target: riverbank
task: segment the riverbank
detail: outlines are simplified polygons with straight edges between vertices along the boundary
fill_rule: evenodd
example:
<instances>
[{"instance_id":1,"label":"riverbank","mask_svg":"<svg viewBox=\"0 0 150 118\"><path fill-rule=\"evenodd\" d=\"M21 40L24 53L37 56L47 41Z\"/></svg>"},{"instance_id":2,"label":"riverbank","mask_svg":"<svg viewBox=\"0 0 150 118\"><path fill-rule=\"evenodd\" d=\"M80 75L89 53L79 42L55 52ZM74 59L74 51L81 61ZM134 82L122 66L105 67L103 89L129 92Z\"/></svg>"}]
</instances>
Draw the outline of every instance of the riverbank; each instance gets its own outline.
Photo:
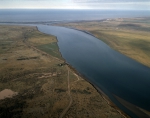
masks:
<instances>
[{"instance_id":1,"label":"riverbank","mask_svg":"<svg viewBox=\"0 0 150 118\"><path fill-rule=\"evenodd\" d=\"M117 112L125 118L129 118L129 116L115 105L105 93L98 87L91 82L85 77L82 75L76 70L71 66L68 64L67 64L70 69L76 74L81 77L93 86L101 96L106 102L108 105L115 109L116 109ZM122 99L117 96L114 95L115 98L123 105L128 109L135 114L136 114L137 117L141 118L141 117L145 118L149 118L150 113L148 112L150 111L147 111L136 106Z\"/></svg>"},{"instance_id":2,"label":"riverbank","mask_svg":"<svg viewBox=\"0 0 150 118\"><path fill-rule=\"evenodd\" d=\"M92 85L97 91L99 93L103 99L104 100L105 100L108 105L115 109L116 109L117 112L125 118L129 118L129 116L117 107L109 98L102 90L92 83L85 77L78 72L78 71L68 64L67 64L70 69L76 74Z\"/></svg>"},{"instance_id":3,"label":"riverbank","mask_svg":"<svg viewBox=\"0 0 150 118\"><path fill-rule=\"evenodd\" d=\"M118 111L109 105L107 103L97 91L94 87L81 77L76 74L73 70L64 65L64 60L62 60L57 44L57 40L55 36L51 36L37 31L36 27L24 26L7 26L2 25L0 28L2 29L0 32L1 36L0 41L0 66L4 68L0 68L0 91L7 89L19 93L11 98L6 98L0 101L1 114L0 115L2 117L39 117L59 117L64 110L68 107L68 103L70 103L70 98L68 94L69 90L72 98L72 102L67 111L64 115L64 117L75 117L80 118L81 116L86 117L104 117L119 118L124 117L118 113ZM68 90L68 84L71 87Z\"/></svg>"},{"instance_id":4,"label":"riverbank","mask_svg":"<svg viewBox=\"0 0 150 118\"><path fill-rule=\"evenodd\" d=\"M146 17L148 18L126 18L110 19L106 19L102 21L91 21L79 22L65 23L61 23L53 24L57 26L62 26L77 29L85 32L86 31L93 35L107 44L112 48L117 51L149 67L150 67L150 55L149 44L150 44L149 40L150 34L149 35L150 27L150 18Z\"/></svg>"},{"instance_id":5,"label":"riverbank","mask_svg":"<svg viewBox=\"0 0 150 118\"><path fill-rule=\"evenodd\" d=\"M150 58L149 47L150 41L149 43L149 38L150 24L149 26L150 21L149 18L133 18L131 19L107 19L104 21L99 22L97 21L77 22L60 24L56 24L54 25L61 26L77 30L85 32L85 33L89 32L91 32L87 34L93 35L106 43L111 47L120 52L128 56L145 65L150 67L149 62ZM150 115L148 111L145 112L136 106L126 102L127 101L122 100L116 96L117 99L125 106L137 115L137 116L142 117L149 117L149 115ZM144 37L143 35L144 33Z\"/></svg>"},{"instance_id":6,"label":"riverbank","mask_svg":"<svg viewBox=\"0 0 150 118\"><path fill-rule=\"evenodd\" d=\"M59 51L61 56L64 61L64 64L66 64L74 74L82 78L93 86L101 96L103 99L104 100L105 100L108 105L113 108L116 109L116 110L119 114L125 118L129 118L129 116L115 105L103 91L95 85L88 80L88 78L87 78L82 75L74 68L65 61L62 56L61 52ZM94 35L84 30L74 29L76 28L66 27L68 28L77 30L88 34L94 37L96 37ZM58 39L57 42L58 44ZM72 102L72 97L71 100ZM37 29L38 31L38 28ZM57 37L56 38L57 40Z\"/></svg>"}]
</instances>

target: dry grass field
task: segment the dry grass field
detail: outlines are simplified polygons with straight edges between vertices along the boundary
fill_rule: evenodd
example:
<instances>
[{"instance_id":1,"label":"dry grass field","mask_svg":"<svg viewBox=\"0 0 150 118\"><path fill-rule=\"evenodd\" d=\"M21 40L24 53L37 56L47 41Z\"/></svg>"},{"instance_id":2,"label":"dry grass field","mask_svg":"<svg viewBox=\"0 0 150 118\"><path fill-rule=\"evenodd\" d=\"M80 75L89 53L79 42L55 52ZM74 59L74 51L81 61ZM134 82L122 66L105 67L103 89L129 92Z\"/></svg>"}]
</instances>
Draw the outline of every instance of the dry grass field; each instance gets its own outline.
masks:
<instances>
[{"instance_id":1,"label":"dry grass field","mask_svg":"<svg viewBox=\"0 0 150 118\"><path fill-rule=\"evenodd\" d=\"M69 66L65 64L58 50L57 41L54 36L47 35L40 32L35 27L17 26L0 26L0 118L56 118L60 117L69 118L89 118L87 117L96 118L120 118L125 117L112 105L114 104L109 105L102 95L98 93L96 89L89 83L82 78L77 75ZM4 92L6 93L4 97Z\"/></svg>"}]
</instances>

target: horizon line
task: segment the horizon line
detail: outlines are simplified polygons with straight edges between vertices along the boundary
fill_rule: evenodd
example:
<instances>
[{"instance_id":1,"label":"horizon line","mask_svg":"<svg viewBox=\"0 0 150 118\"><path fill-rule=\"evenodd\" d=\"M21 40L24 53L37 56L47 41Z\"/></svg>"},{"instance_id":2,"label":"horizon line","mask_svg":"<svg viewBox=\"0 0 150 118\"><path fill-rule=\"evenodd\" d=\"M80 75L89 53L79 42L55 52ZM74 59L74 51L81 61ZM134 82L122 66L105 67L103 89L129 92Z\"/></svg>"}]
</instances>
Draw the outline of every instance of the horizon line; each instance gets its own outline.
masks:
<instances>
[{"instance_id":1,"label":"horizon line","mask_svg":"<svg viewBox=\"0 0 150 118\"><path fill-rule=\"evenodd\" d=\"M19 9L24 10L127 10L140 11L150 11L150 9L98 9L92 8L94 9L90 8L83 8L85 9L75 8L76 9L72 8L74 9L68 8L64 8L66 9L60 8L0 8L2 10L7 10L12 9L10 10L15 9L13 10L17 9L15 10Z\"/></svg>"}]
</instances>

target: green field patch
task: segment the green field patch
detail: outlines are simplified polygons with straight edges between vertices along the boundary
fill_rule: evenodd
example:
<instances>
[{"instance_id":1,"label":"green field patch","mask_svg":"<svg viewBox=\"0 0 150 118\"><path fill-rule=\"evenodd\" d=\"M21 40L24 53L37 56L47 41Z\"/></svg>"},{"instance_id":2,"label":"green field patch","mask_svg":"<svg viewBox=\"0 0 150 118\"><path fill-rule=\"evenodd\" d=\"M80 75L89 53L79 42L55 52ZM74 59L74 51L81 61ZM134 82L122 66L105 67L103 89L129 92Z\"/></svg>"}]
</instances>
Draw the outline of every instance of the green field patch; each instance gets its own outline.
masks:
<instances>
[{"instance_id":1,"label":"green field patch","mask_svg":"<svg viewBox=\"0 0 150 118\"><path fill-rule=\"evenodd\" d=\"M81 90L77 89L79 90L71 90L71 92L75 93L86 94L90 94L92 93L88 91L84 89L85 90Z\"/></svg>"},{"instance_id":2,"label":"green field patch","mask_svg":"<svg viewBox=\"0 0 150 118\"><path fill-rule=\"evenodd\" d=\"M144 31L150 31L150 27L144 27L140 25L136 24L119 24L118 27L121 28L125 28L137 30Z\"/></svg>"},{"instance_id":3,"label":"green field patch","mask_svg":"<svg viewBox=\"0 0 150 118\"><path fill-rule=\"evenodd\" d=\"M60 59L62 59L61 54L60 54L58 46L56 42L51 43L38 46L36 47L39 49L51 55Z\"/></svg>"},{"instance_id":4,"label":"green field patch","mask_svg":"<svg viewBox=\"0 0 150 118\"><path fill-rule=\"evenodd\" d=\"M150 52L149 54L150 50L150 41L138 40L135 41L133 42L134 41L130 42L130 46L131 45L135 47L140 49L149 56L150 56Z\"/></svg>"}]
</instances>

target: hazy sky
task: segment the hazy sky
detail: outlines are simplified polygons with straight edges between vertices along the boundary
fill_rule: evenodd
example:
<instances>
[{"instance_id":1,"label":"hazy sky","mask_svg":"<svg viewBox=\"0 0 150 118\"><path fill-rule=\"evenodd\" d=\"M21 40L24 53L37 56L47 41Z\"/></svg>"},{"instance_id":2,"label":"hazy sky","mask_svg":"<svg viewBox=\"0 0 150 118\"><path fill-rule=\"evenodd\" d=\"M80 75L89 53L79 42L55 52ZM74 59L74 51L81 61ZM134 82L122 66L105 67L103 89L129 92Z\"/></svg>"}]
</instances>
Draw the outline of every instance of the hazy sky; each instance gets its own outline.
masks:
<instances>
[{"instance_id":1,"label":"hazy sky","mask_svg":"<svg viewBox=\"0 0 150 118\"><path fill-rule=\"evenodd\" d=\"M142 10L150 10L150 0L0 0L0 7L1 9L10 8L31 8L36 9L40 8L45 9L125 9Z\"/></svg>"}]
</instances>

